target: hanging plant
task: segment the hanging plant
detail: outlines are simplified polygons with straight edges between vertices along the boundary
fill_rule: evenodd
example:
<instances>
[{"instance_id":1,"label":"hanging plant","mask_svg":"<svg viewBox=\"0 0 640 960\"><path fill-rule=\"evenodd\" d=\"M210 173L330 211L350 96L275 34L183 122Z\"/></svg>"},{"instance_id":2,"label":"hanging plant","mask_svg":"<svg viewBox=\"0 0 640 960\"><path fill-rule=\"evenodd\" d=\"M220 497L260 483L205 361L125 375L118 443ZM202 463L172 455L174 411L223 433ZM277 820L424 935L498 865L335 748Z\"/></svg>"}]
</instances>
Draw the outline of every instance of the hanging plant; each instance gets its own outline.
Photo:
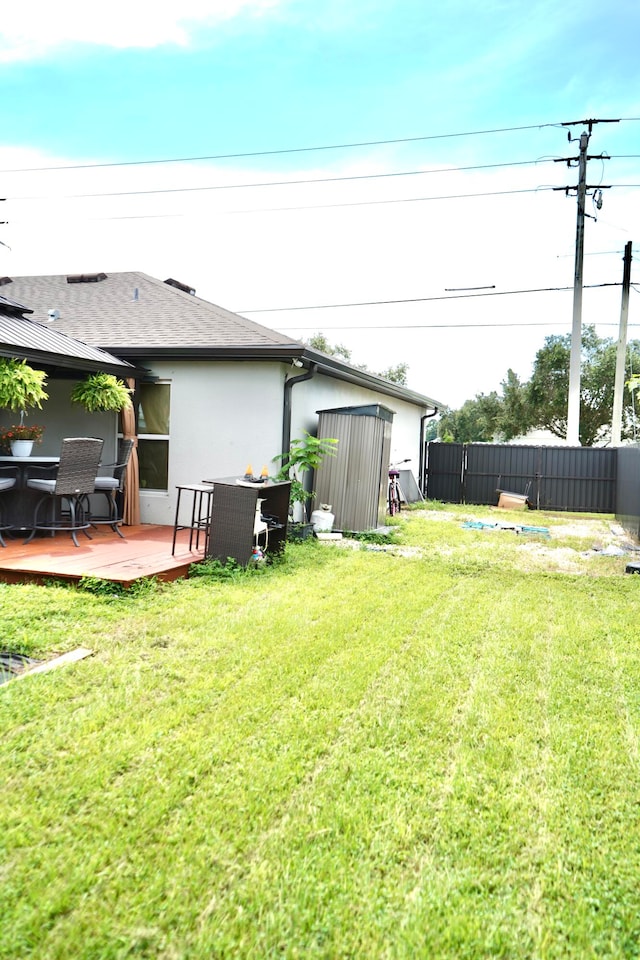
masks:
<instances>
[{"instance_id":1,"label":"hanging plant","mask_svg":"<svg viewBox=\"0 0 640 960\"><path fill-rule=\"evenodd\" d=\"M31 368L25 361L9 358L2 358L0 362L0 408L10 409L15 412L22 412L30 408L36 407L41 408L43 401L48 399L48 395L44 389L46 382L46 372Z\"/></svg>"},{"instance_id":2,"label":"hanging plant","mask_svg":"<svg viewBox=\"0 0 640 960\"><path fill-rule=\"evenodd\" d=\"M74 387L71 394L71 401L82 405L89 412L100 412L105 411L118 412L131 406L131 396L132 392L123 382L111 374L97 373L88 376Z\"/></svg>"}]
</instances>

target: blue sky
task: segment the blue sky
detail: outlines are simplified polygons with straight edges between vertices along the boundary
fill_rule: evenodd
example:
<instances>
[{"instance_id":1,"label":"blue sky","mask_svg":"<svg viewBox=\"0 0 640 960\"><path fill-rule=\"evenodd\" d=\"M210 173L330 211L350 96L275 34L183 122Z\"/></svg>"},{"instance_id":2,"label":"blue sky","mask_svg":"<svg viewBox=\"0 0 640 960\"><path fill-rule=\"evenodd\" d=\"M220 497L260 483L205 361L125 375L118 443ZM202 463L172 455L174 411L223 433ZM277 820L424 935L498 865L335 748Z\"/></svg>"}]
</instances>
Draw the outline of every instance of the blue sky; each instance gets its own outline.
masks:
<instances>
[{"instance_id":1,"label":"blue sky","mask_svg":"<svg viewBox=\"0 0 640 960\"><path fill-rule=\"evenodd\" d=\"M605 11L593 0L430 3L422 0L164 0L114 0L104 8L65 0L55 5L31 1L4 13L0 27L0 97L3 105L0 155L2 210L0 273L10 275L139 269L161 278L172 275L196 287L198 294L234 310L411 299L419 302L348 308L247 314L265 324L304 337L320 329L374 369L407 360L410 386L455 407L477 393L497 389L509 366L528 378L535 353L548 334L570 332L571 293L423 302L454 287L494 285L497 292L572 284L576 200L545 188L576 183L576 171L551 160L578 154L558 122L589 118L626 118L621 124L595 126L589 152L614 158L589 163L589 183L614 184L596 221L587 221L585 283L620 282L622 249L638 224L640 189L617 184L640 184L640 66L634 47L640 34L640 7L626 0ZM620 290L585 291L585 316L603 335L616 336ZM63 170L31 169L221 155L227 159ZM242 187L238 184L369 176L338 182ZM303 148L388 140L399 142L346 149L298 150ZM442 167L479 167L490 163L508 166L440 173Z\"/></svg>"}]
</instances>

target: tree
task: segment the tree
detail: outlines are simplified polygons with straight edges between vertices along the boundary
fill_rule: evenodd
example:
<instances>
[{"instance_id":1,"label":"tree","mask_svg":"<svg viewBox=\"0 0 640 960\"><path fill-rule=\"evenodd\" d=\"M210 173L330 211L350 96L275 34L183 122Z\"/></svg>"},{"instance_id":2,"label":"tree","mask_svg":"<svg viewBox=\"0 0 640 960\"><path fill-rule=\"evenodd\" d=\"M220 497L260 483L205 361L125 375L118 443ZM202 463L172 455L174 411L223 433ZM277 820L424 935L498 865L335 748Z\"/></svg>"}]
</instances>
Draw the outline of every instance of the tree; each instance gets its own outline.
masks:
<instances>
[{"instance_id":1,"label":"tree","mask_svg":"<svg viewBox=\"0 0 640 960\"><path fill-rule=\"evenodd\" d=\"M506 378L502 383L502 403L497 425L501 439L507 441L526 434L532 425L532 413L527 384L523 384L513 370L509 368Z\"/></svg>"},{"instance_id":2,"label":"tree","mask_svg":"<svg viewBox=\"0 0 640 960\"><path fill-rule=\"evenodd\" d=\"M432 418L431 418L428 423L425 430L424 437L425 442L429 442L436 439L438 436L438 421Z\"/></svg>"},{"instance_id":3,"label":"tree","mask_svg":"<svg viewBox=\"0 0 640 960\"><path fill-rule=\"evenodd\" d=\"M502 384L502 394L477 395L475 399L467 401L458 411L446 410L440 418L438 433L440 438L463 442L508 440L524 435L532 428L547 429L559 438L566 438L571 335L548 336L536 355L531 379L523 384L511 368ZM580 443L586 447L610 438L616 359L616 345L611 339L598 337L593 326L585 326L582 338L580 413ZM623 401L622 435L624 439L635 437L638 421L635 413L633 393L633 371L640 371L640 340L628 343L626 364L627 380Z\"/></svg>"},{"instance_id":4,"label":"tree","mask_svg":"<svg viewBox=\"0 0 640 960\"><path fill-rule=\"evenodd\" d=\"M347 362L352 363L352 355L350 350L341 344L331 344L325 335L319 332L308 339L305 343L312 348L331 356L335 356ZM359 369L400 385L407 385L408 363L401 362L378 373L370 370L365 364L352 364Z\"/></svg>"},{"instance_id":5,"label":"tree","mask_svg":"<svg viewBox=\"0 0 640 960\"><path fill-rule=\"evenodd\" d=\"M580 408L580 443L586 447L610 438L616 359L616 345L612 338L599 338L593 326L584 326L582 337ZM528 385L528 399L531 417L531 426L546 428L558 437L566 438L571 335L555 335L545 338L545 344L537 353L531 379ZM631 391L627 385L623 398L623 414L622 437L627 438L633 436L636 421ZM628 374L640 368L640 341L630 341L627 348L626 366Z\"/></svg>"},{"instance_id":6,"label":"tree","mask_svg":"<svg viewBox=\"0 0 640 960\"><path fill-rule=\"evenodd\" d=\"M494 442L498 438L499 424L502 408L502 400L495 391L487 395L479 394L472 400L467 400L459 410L451 410L447 408L441 415L438 426L438 435L443 440L463 443L474 442Z\"/></svg>"},{"instance_id":7,"label":"tree","mask_svg":"<svg viewBox=\"0 0 640 960\"><path fill-rule=\"evenodd\" d=\"M338 357L349 363L351 359L351 351L342 344L338 344L332 345L323 333L318 332L308 339L305 343L312 348L329 355Z\"/></svg>"},{"instance_id":8,"label":"tree","mask_svg":"<svg viewBox=\"0 0 640 960\"><path fill-rule=\"evenodd\" d=\"M379 376L391 382L406 386L407 382L408 366L407 362L403 362L390 367L380 373Z\"/></svg>"}]
</instances>

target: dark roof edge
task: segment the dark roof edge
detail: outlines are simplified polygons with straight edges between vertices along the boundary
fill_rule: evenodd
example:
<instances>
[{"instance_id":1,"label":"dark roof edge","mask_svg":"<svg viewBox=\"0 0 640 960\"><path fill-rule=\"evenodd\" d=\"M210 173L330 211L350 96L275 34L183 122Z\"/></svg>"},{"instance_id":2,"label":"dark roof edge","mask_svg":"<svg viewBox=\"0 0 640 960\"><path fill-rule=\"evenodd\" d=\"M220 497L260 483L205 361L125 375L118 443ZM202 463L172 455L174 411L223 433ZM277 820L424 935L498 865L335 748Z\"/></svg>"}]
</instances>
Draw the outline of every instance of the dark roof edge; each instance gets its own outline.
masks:
<instances>
[{"instance_id":1,"label":"dark roof edge","mask_svg":"<svg viewBox=\"0 0 640 960\"><path fill-rule=\"evenodd\" d=\"M444 407L442 403L399 384L395 384L367 371L360 370L335 358L305 347L301 359L317 365L317 372L329 376L359 385L367 387L385 395L413 404L422 408L432 408L436 412Z\"/></svg>"},{"instance_id":2,"label":"dark roof edge","mask_svg":"<svg viewBox=\"0 0 640 960\"><path fill-rule=\"evenodd\" d=\"M141 379L146 373L145 369L134 365L116 364L95 361L90 359L63 355L36 350L2 344L0 350L0 357L24 359L30 364L38 364L44 367L65 369L84 373L103 372L115 375L120 379L130 378Z\"/></svg>"},{"instance_id":3,"label":"dark roof edge","mask_svg":"<svg viewBox=\"0 0 640 960\"><path fill-rule=\"evenodd\" d=\"M101 344L101 348L117 356L130 360L141 358L147 361L154 359L214 359L234 361L277 360L288 362L295 358L307 364L316 364L319 373L374 390L379 393L425 408L443 409L444 404L401 385L395 384L369 372L361 370L336 358L310 348L298 342L287 344L241 347L237 346L221 347L126 347Z\"/></svg>"},{"instance_id":4,"label":"dark roof edge","mask_svg":"<svg viewBox=\"0 0 640 960\"><path fill-rule=\"evenodd\" d=\"M24 314L33 314L34 310L2 295L0 295L0 310L4 313L10 316L20 316Z\"/></svg>"},{"instance_id":5,"label":"dark roof edge","mask_svg":"<svg viewBox=\"0 0 640 960\"><path fill-rule=\"evenodd\" d=\"M234 346L209 346L205 345L185 347L173 346L149 346L133 347L118 345L105 346L101 343L99 348L130 362L141 359L146 362L153 360L178 360L182 359L199 360L208 360L212 359L236 361L271 360L291 361L295 357L300 357L304 351L303 345L297 343L260 346L254 345L248 347Z\"/></svg>"}]
</instances>

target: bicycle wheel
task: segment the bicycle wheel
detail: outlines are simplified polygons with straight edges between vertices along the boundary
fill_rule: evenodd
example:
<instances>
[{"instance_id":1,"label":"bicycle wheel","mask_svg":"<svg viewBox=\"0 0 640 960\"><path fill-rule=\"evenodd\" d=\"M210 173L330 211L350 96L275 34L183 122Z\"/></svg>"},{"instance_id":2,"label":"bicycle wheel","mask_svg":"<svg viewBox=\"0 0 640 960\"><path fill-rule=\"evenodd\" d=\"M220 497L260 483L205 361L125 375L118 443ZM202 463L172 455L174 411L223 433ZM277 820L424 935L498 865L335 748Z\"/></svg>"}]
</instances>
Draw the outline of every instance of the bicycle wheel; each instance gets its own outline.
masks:
<instances>
[{"instance_id":1,"label":"bicycle wheel","mask_svg":"<svg viewBox=\"0 0 640 960\"><path fill-rule=\"evenodd\" d=\"M396 506L396 513L399 513L401 510L401 502L400 487L397 479L394 483L394 499Z\"/></svg>"},{"instance_id":2,"label":"bicycle wheel","mask_svg":"<svg viewBox=\"0 0 640 960\"><path fill-rule=\"evenodd\" d=\"M389 492L388 496L389 508L389 514L393 516L400 512L401 507L399 489L397 481L393 480L389 483Z\"/></svg>"}]
</instances>

